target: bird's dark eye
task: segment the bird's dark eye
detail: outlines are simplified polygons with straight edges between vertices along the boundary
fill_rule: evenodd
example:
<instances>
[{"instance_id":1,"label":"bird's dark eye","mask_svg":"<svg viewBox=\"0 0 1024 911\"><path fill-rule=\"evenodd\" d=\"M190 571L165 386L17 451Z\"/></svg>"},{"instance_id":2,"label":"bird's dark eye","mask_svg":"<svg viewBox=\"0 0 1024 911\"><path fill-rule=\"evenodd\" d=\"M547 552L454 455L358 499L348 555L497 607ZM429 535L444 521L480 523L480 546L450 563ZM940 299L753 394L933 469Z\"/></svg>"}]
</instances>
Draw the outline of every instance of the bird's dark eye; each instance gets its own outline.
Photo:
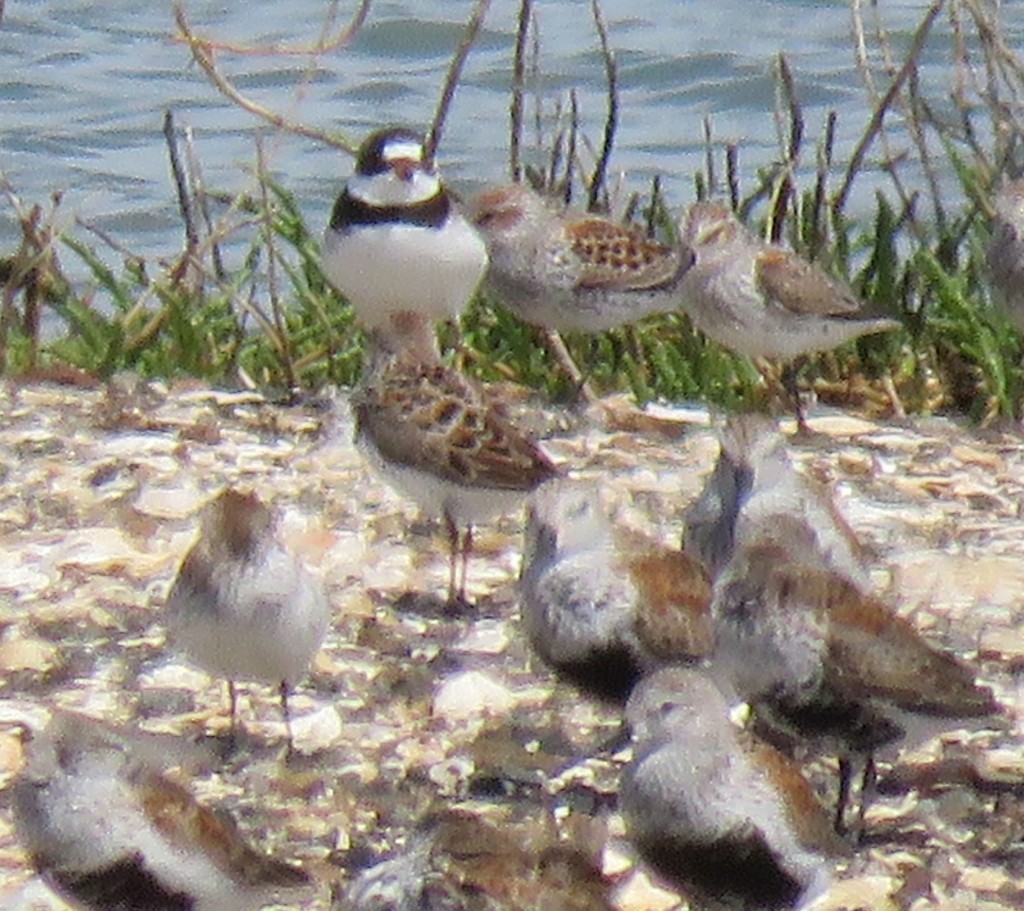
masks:
<instances>
[{"instance_id":1,"label":"bird's dark eye","mask_svg":"<svg viewBox=\"0 0 1024 911\"><path fill-rule=\"evenodd\" d=\"M753 626L759 610L759 602L757 598L750 594L741 590L726 591L721 612L722 619L739 626L746 627Z\"/></svg>"},{"instance_id":2,"label":"bird's dark eye","mask_svg":"<svg viewBox=\"0 0 1024 911\"><path fill-rule=\"evenodd\" d=\"M749 466L732 464L733 476L733 483L735 490L737 502L742 502L746 500L753 486L754 478L754 474Z\"/></svg>"},{"instance_id":3,"label":"bird's dark eye","mask_svg":"<svg viewBox=\"0 0 1024 911\"><path fill-rule=\"evenodd\" d=\"M522 213L514 207L499 206L482 210L476 213L474 221L478 227L491 229L496 232L503 231L512 227L521 219Z\"/></svg>"},{"instance_id":4,"label":"bird's dark eye","mask_svg":"<svg viewBox=\"0 0 1024 911\"><path fill-rule=\"evenodd\" d=\"M574 502L568 512L569 519L583 519L589 517L592 511L592 502L588 499L582 499Z\"/></svg>"}]
</instances>

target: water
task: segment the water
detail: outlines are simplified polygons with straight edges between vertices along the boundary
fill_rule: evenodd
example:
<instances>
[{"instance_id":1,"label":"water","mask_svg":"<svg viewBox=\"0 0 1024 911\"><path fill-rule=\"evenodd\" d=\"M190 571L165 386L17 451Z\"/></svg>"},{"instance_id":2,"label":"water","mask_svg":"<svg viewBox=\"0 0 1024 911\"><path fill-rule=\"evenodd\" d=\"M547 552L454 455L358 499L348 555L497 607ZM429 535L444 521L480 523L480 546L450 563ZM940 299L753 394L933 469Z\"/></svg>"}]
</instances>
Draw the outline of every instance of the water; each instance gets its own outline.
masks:
<instances>
[{"instance_id":1,"label":"water","mask_svg":"<svg viewBox=\"0 0 1024 911\"><path fill-rule=\"evenodd\" d=\"M134 253L167 258L180 249L182 233L161 128L165 108L194 128L207 185L232 191L252 186L253 136L266 132L269 165L296 194L310 223L318 230L351 163L341 152L310 140L274 133L220 96L172 36L175 30L170 5L138 4L133 0L12 0L0 31L0 55L8 75L0 89L0 168L25 203L41 201L62 190L64 224L77 215L105 230ZM603 8L621 71L621 119L613 164L626 190L644 190L655 173L663 174L669 199L680 206L692 198L692 174L703 166L702 120L711 115L717 139L741 141L741 167L748 181L777 155L772 64L780 50L789 55L812 141L818 137L829 108L839 111L840 158L847 154L868 119L868 102L853 60L850 10L843 4L805 0L604 0ZM381 122L429 123L449 58L473 4L464 0L393 0L374 4L369 22L351 46L313 63L306 57L220 57L224 69L251 98L306 124L358 137ZM469 61L446 128L440 158L450 183L467 188L507 176L508 91L517 2L494 0L481 41ZM542 95L549 107L576 85L587 134L599 142L605 114L604 71L587 0L536 0L541 32ZM235 3L229 8L196 0L187 6L190 19L198 33L236 43L311 43L328 4L320 0ZM922 0L883 0L885 22L902 47L930 4ZM949 83L948 40L936 40L927 60L925 80L935 87ZM1012 46L1024 46L1024 3L1013 2L1002 13ZM7 249L15 237L10 205L0 200L0 240ZM948 21L940 16L936 32L949 33ZM355 4L342 3L343 18Z\"/></svg>"}]
</instances>

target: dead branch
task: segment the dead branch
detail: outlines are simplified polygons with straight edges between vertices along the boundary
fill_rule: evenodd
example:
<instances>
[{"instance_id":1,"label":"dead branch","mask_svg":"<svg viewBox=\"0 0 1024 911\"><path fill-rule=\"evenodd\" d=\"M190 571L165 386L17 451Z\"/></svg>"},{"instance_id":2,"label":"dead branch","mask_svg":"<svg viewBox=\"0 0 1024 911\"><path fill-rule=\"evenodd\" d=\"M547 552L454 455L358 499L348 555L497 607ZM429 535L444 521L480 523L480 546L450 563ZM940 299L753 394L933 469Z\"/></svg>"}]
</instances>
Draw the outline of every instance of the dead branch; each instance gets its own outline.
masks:
<instances>
[{"instance_id":1,"label":"dead branch","mask_svg":"<svg viewBox=\"0 0 1024 911\"><path fill-rule=\"evenodd\" d=\"M226 280L227 275L211 212L200 160L196 150L194 132L191 126L185 128L185 148L191 182L192 194L196 200L208 235L211 239L210 247L215 277L220 284Z\"/></svg>"},{"instance_id":2,"label":"dead branch","mask_svg":"<svg viewBox=\"0 0 1024 911\"><path fill-rule=\"evenodd\" d=\"M908 118L907 128L918 151L918 158L928 186L932 204L932 211L939 233L944 233L947 220L939 183L939 177L922 126L922 122L937 122L926 99L922 96L918 71L916 66L908 81L908 91L914 115Z\"/></svg>"},{"instance_id":3,"label":"dead branch","mask_svg":"<svg viewBox=\"0 0 1024 911\"><path fill-rule=\"evenodd\" d=\"M249 302L249 308L257 317L263 330L277 352L288 381L289 389L297 389L298 385L293 363L291 339L285 319L279 289L277 262L278 256L274 223L274 205L270 197L266 158L262 137L257 137L257 170L262 197L261 206L264 221L263 233L267 250L267 280L271 311L270 320L254 300Z\"/></svg>"},{"instance_id":4,"label":"dead branch","mask_svg":"<svg viewBox=\"0 0 1024 911\"><path fill-rule=\"evenodd\" d=\"M825 244L827 225L825 206L827 197L827 181L832 168L837 121L837 112L833 109L828 112L824 135L816 151L816 173L812 199L812 211L810 215L810 227L807 240L807 248L812 258L818 258Z\"/></svg>"},{"instance_id":5,"label":"dead branch","mask_svg":"<svg viewBox=\"0 0 1024 911\"><path fill-rule=\"evenodd\" d=\"M523 110L525 83L526 53L530 24L532 20L532 0L521 0L517 23L516 41L513 58L512 95L510 106L510 177L515 184L522 180L522 168L521 155L523 124Z\"/></svg>"},{"instance_id":6,"label":"dead branch","mask_svg":"<svg viewBox=\"0 0 1024 911\"><path fill-rule=\"evenodd\" d=\"M617 67L610 45L607 28L598 0L591 0L592 14L600 42L602 55L605 64L608 99L608 108L601 151L590 179L587 209L592 212L595 208L606 179L606 174L611 155L617 128L619 107Z\"/></svg>"},{"instance_id":7,"label":"dead branch","mask_svg":"<svg viewBox=\"0 0 1024 911\"><path fill-rule=\"evenodd\" d=\"M27 367L30 371L36 367L40 340L41 307L48 300L70 296L70 285L61 271L55 247L58 236L57 215L62 199L60 192L52 194L50 211L44 219L42 207L37 204L28 209L24 207L6 178L0 176L0 189L8 199L17 217L22 235L18 250L13 256L0 262L0 280L2 287L0 298L0 373L6 372L8 335L16 320L15 300L20 292L22 299L21 331L28 343Z\"/></svg>"},{"instance_id":8,"label":"dead branch","mask_svg":"<svg viewBox=\"0 0 1024 911\"><path fill-rule=\"evenodd\" d=\"M556 101L554 118L555 130L552 139L549 158L548 171L541 183L541 189L547 193L555 193L558 180L558 171L561 165L561 160L565 135L565 128L563 122L562 102L560 98Z\"/></svg>"},{"instance_id":9,"label":"dead branch","mask_svg":"<svg viewBox=\"0 0 1024 911\"><path fill-rule=\"evenodd\" d=\"M291 120L244 96L218 68L215 58L215 48L207 41L197 36L191 29L182 6L178 4L174 8L175 17L179 30L178 40L188 45L193 57L216 88L227 98L240 108L269 123L277 129L291 134L313 139L354 155L358 144Z\"/></svg>"},{"instance_id":10,"label":"dead branch","mask_svg":"<svg viewBox=\"0 0 1024 911\"><path fill-rule=\"evenodd\" d=\"M490 0L477 0L477 4L465 28L462 39L451 60L439 102L425 144L424 153L426 162L432 162L439 144L446 118L460 80L465 61L477 38L490 4Z\"/></svg>"},{"instance_id":11,"label":"dead branch","mask_svg":"<svg viewBox=\"0 0 1024 911\"><path fill-rule=\"evenodd\" d=\"M194 209L184 165L179 149L177 130L175 126L173 112L168 108L164 114L163 131L168 150L169 159L178 199L179 209L184 222L187 245L190 250L199 244L199 236Z\"/></svg>"},{"instance_id":12,"label":"dead branch","mask_svg":"<svg viewBox=\"0 0 1024 911\"><path fill-rule=\"evenodd\" d=\"M905 61L888 88L875 106L867 128L857 145L849 163L841 188L832 201L833 213L838 216L842 213L854 181L860 172L863 161L870 147L882 128L885 116L905 83L917 66L922 48L930 32L931 27L942 8L945 0L935 0L916 31Z\"/></svg>"},{"instance_id":13,"label":"dead branch","mask_svg":"<svg viewBox=\"0 0 1024 911\"><path fill-rule=\"evenodd\" d=\"M862 0L853 0L851 9L855 41L855 61L868 93L869 101L875 106L879 103L879 92L870 66L865 27L862 14ZM898 157L891 148L888 133L883 122L879 127L878 138L884 161L889 163L888 171L894 187L904 206L908 203L911 194L904 186L898 171L892 164ZM891 77L895 74L895 68L892 62L889 45L883 34L879 33L878 39L881 46L886 66Z\"/></svg>"},{"instance_id":14,"label":"dead branch","mask_svg":"<svg viewBox=\"0 0 1024 911\"><path fill-rule=\"evenodd\" d=\"M569 93L569 101L570 115L568 137L565 159L565 175L563 180L562 195L563 204L567 207L571 205L573 192L573 182L577 158L580 132L580 114L578 98L578 94L574 86ZM552 188L558 190L557 183L553 179Z\"/></svg>"},{"instance_id":15,"label":"dead branch","mask_svg":"<svg viewBox=\"0 0 1024 911\"><path fill-rule=\"evenodd\" d=\"M770 212L769 238L776 243L781 238L793 190L793 175L799 164L804 128L802 109L797 98L794 79L786 55L780 52L777 60L778 68L777 90L782 95L775 105L775 119L778 138L783 159L783 167L774 191ZM788 133L785 127L788 119Z\"/></svg>"},{"instance_id":16,"label":"dead branch","mask_svg":"<svg viewBox=\"0 0 1024 911\"><path fill-rule=\"evenodd\" d=\"M330 29L337 18L338 0L333 0L320 37L314 45L291 46L278 44L250 46L218 41L207 38L201 38L186 30L182 30L182 34L172 37L172 41L191 45L195 42L200 42L209 53L221 51L238 55L273 56L309 56L332 52L348 45L363 25L369 13L372 0L361 0L348 24L332 37L328 36ZM175 16L180 22L179 15L180 5L175 5Z\"/></svg>"},{"instance_id":17,"label":"dead branch","mask_svg":"<svg viewBox=\"0 0 1024 911\"><path fill-rule=\"evenodd\" d=\"M741 197L739 174L739 147L737 143L729 143L726 147L726 179L729 190L730 204L733 211L738 211Z\"/></svg>"},{"instance_id":18,"label":"dead branch","mask_svg":"<svg viewBox=\"0 0 1024 911\"><path fill-rule=\"evenodd\" d=\"M705 166L705 172L707 180L707 185L703 194L698 187L698 199L713 198L717 191L717 183L713 141L713 133L711 116L706 113L702 119L702 128L704 144Z\"/></svg>"}]
</instances>

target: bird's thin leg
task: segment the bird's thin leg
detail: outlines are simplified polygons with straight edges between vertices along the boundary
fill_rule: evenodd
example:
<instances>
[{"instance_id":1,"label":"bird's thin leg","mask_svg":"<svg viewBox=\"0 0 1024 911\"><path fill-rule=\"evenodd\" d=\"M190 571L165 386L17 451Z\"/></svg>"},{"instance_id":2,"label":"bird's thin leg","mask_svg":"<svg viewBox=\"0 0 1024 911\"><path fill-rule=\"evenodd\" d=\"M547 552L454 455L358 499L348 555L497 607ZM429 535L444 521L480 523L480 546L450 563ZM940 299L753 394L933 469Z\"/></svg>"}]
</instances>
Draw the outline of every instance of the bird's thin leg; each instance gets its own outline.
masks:
<instances>
[{"instance_id":1,"label":"bird's thin leg","mask_svg":"<svg viewBox=\"0 0 1024 911\"><path fill-rule=\"evenodd\" d=\"M237 692L235 684L232 679L228 679L227 683L230 725L228 739L228 750L233 753L238 747L239 740L237 716Z\"/></svg>"},{"instance_id":2,"label":"bird's thin leg","mask_svg":"<svg viewBox=\"0 0 1024 911\"><path fill-rule=\"evenodd\" d=\"M285 680L281 680L279 687L279 693L283 717L286 729L287 744L286 761L291 758L294 752L294 745L290 711L288 702L289 690L289 683Z\"/></svg>"},{"instance_id":3,"label":"bird's thin leg","mask_svg":"<svg viewBox=\"0 0 1024 911\"><path fill-rule=\"evenodd\" d=\"M786 363L782 371L781 380L783 386L792 403L796 417L798 433L805 435L811 433L806 420L797 380L802 363L798 360Z\"/></svg>"},{"instance_id":4,"label":"bird's thin leg","mask_svg":"<svg viewBox=\"0 0 1024 911\"><path fill-rule=\"evenodd\" d=\"M550 352L569 379L575 391L575 396L586 405L594 404L598 399L570 353L564 341L558 331L553 329L544 330L545 342Z\"/></svg>"},{"instance_id":5,"label":"bird's thin leg","mask_svg":"<svg viewBox=\"0 0 1024 911\"><path fill-rule=\"evenodd\" d=\"M237 732L237 692L233 679L228 679L227 684L229 704L230 736L234 738Z\"/></svg>"},{"instance_id":6,"label":"bird's thin leg","mask_svg":"<svg viewBox=\"0 0 1024 911\"><path fill-rule=\"evenodd\" d=\"M872 754L867 755L861 782L860 802L857 817L857 826L855 834L855 840L858 845L864 837L865 825L865 817L868 806L876 794L877 778L877 768Z\"/></svg>"},{"instance_id":7,"label":"bird's thin leg","mask_svg":"<svg viewBox=\"0 0 1024 911\"><path fill-rule=\"evenodd\" d=\"M838 760L839 784L834 821L834 827L837 833L845 835L845 811L850 799L853 771L853 764L851 758L847 755L841 755Z\"/></svg>"},{"instance_id":8,"label":"bird's thin leg","mask_svg":"<svg viewBox=\"0 0 1024 911\"><path fill-rule=\"evenodd\" d=\"M467 577L469 556L472 549L473 539L473 528L471 524L467 524L463 537L461 551L461 576L458 591L458 599L461 603L466 601L466 595Z\"/></svg>"},{"instance_id":9,"label":"bird's thin leg","mask_svg":"<svg viewBox=\"0 0 1024 911\"><path fill-rule=\"evenodd\" d=\"M459 549L459 530L452 518L446 514L444 518L449 546L449 572L448 605L454 604L457 598L457 561Z\"/></svg>"}]
</instances>

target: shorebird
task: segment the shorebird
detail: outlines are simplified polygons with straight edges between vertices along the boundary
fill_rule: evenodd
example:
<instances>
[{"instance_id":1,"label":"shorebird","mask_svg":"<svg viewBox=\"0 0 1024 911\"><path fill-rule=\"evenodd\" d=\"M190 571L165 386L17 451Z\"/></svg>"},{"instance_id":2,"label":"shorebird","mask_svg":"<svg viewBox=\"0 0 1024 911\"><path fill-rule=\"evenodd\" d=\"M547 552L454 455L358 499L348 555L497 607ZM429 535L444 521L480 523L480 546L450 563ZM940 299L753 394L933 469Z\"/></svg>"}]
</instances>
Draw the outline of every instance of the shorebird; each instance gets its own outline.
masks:
<instances>
[{"instance_id":1,"label":"shorebird","mask_svg":"<svg viewBox=\"0 0 1024 911\"><path fill-rule=\"evenodd\" d=\"M488 260L484 242L459 211L433 165L425 159L422 135L409 129L392 126L369 135L358 150L354 172L337 199L325 235L322 259L323 270L330 283L350 302L364 327L386 326L395 313L418 312L432 322L459 317L484 275Z\"/></svg>"},{"instance_id":2,"label":"shorebird","mask_svg":"<svg viewBox=\"0 0 1024 911\"><path fill-rule=\"evenodd\" d=\"M597 487L590 483L559 477L540 486L529 496L520 592L524 626L535 652L549 665L592 694L623 702L641 675L670 661L696 660L710 655L713 641L709 610L711 590L705 571L687 555L636 532L614 526L602 508Z\"/></svg>"},{"instance_id":3,"label":"shorebird","mask_svg":"<svg viewBox=\"0 0 1024 911\"><path fill-rule=\"evenodd\" d=\"M300 870L250 849L229 817L198 804L188 791L162 773L182 756L176 745L116 729L83 716L60 713L28 745L26 766L12 788L16 831L37 869L62 897L88 911L254 911L269 902L295 900L309 891L310 879Z\"/></svg>"},{"instance_id":4,"label":"shorebird","mask_svg":"<svg viewBox=\"0 0 1024 911\"><path fill-rule=\"evenodd\" d=\"M202 509L200 535L183 560L167 598L166 621L172 642L194 663L211 674L228 679L232 733L236 724L236 679L247 679L278 685L290 751L292 743L288 699L289 689L305 675L323 641L330 621L331 606L323 581L308 570L283 538L276 515L254 494L227 488Z\"/></svg>"},{"instance_id":5,"label":"shorebird","mask_svg":"<svg viewBox=\"0 0 1024 911\"><path fill-rule=\"evenodd\" d=\"M378 327L368 335L368 359L360 385L352 395L357 444L388 484L417 503L423 511L444 520L450 547L448 605L464 602L468 555L472 546L472 526L520 507L527 493L559 472L534 439L511 420L499 396L439 361L431 328L420 315L403 320L402 332ZM456 571L461 555L461 575Z\"/></svg>"},{"instance_id":6,"label":"shorebird","mask_svg":"<svg viewBox=\"0 0 1024 911\"><path fill-rule=\"evenodd\" d=\"M566 331L599 332L639 320L651 314L681 309L680 282L694 258L684 245L667 246L647 238L640 230L594 215L557 209L555 204L521 183L486 189L470 200L466 210L487 244L489 263L485 283L511 312L524 321L545 330L548 344L570 379L587 398L591 397L582 374L558 333Z\"/></svg>"},{"instance_id":7,"label":"shorebird","mask_svg":"<svg viewBox=\"0 0 1024 911\"><path fill-rule=\"evenodd\" d=\"M665 245L646 238L641 231L599 216L557 210L552 202L521 183L483 190L468 203L467 212L486 242L489 258L486 282L509 309L526 322L548 329L598 332L636 321L652 313L680 310L680 282L695 258L686 247Z\"/></svg>"},{"instance_id":8,"label":"shorebird","mask_svg":"<svg viewBox=\"0 0 1024 911\"><path fill-rule=\"evenodd\" d=\"M554 911L611 911L610 885L592 858L580 847L554 840L549 832L521 832L509 826L496 826L465 810L446 810L428 820L414 832L401 852L361 872L335 907L340 911Z\"/></svg>"},{"instance_id":9,"label":"shorebird","mask_svg":"<svg viewBox=\"0 0 1024 911\"><path fill-rule=\"evenodd\" d=\"M872 590L870 553L838 510L826 485L792 466L785 438L772 420L752 413L730 416L718 430L720 452L713 470L707 477L702 492L684 513L683 549L701 562L713 579L717 577L730 558L738 542L754 538L767 530L791 528L791 535L806 537L815 554L828 566L863 591Z\"/></svg>"},{"instance_id":10,"label":"shorebird","mask_svg":"<svg viewBox=\"0 0 1024 911\"><path fill-rule=\"evenodd\" d=\"M625 711L635 742L635 756L624 772L619 799L628 834L646 860L697 900L718 907L757 909L791 908L808 902L827 888L837 861L848 854L847 846L832 829L828 815L798 768L785 756L732 723L726 699L709 678L698 670L671 666L655 672L636 686Z\"/></svg>"},{"instance_id":11,"label":"shorebird","mask_svg":"<svg viewBox=\"0 0 1024 911\"><path fill-rule=\"evenodd\" d=\"M1020 331L1024 332L1024 178L1004 182L995 196L995 214L992 224L992 231L987 253L987 263L994 293L993 300Z\"/></svg>"},{"instance_id":12,"label":"shorebird","mask_svg":"<svg viewBox=\"0 0 1024 911\"><path fill-rule=\"evenodd\" d=\"M896 329L899 321L873 311L844 284L819 267L780 245L768 243L749 231L722 201L694 202L682 221L682 240L692 248L696 260L683 279L686 310L697 329L730 350L747 357L777 359L787 364L782 380L793 401L800 427L806 427L796 382L795 360L804 355L828 350L860 336Z\"/></svg>"},{"instance_id":13,"label":"shorebird","mask_svg":"<svg viewBox=\"0 0 1024 911\"><path fill-rule=\"evenodd\" d=\"M856 763L863 764L864 771L858 831L874 784L874 759L881 749L922 742L944 731L967 725L1000 727L999 708L990 689L977 683L974 670L954 656L928 643L911 624L878 598L867 594L823 562L806 530L776 525L738 547L716 582L712 607L716 644L711 668L717 679L735 695L751 704L760 719L775 729L840 756L840 784L835 823L841 830Z\"/></svg>"}]
</instances>

